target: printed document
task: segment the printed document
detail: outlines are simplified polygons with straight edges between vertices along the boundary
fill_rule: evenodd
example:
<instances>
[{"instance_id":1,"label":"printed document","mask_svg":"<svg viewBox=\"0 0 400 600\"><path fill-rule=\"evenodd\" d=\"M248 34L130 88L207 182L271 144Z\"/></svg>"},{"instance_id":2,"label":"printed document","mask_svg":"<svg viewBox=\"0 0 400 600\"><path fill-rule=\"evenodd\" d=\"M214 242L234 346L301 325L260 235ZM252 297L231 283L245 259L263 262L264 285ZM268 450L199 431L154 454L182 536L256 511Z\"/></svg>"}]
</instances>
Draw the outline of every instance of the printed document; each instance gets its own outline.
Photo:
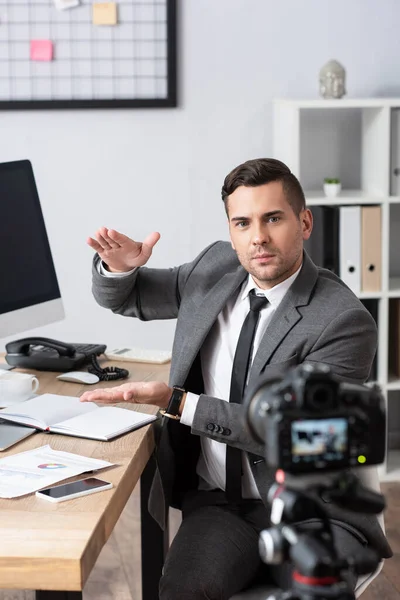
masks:
<instances>
[{"instance_id":1,"label":"printed document","mask_svg":"<svg viewBox=\"0 0 400 600\"><path fill-rule=\"evenodd\" d=\"M106 468L115 464L102 460L90 458L67 452L54 450L47 445L36 449L16 454L0 459L0 498L13 498L22 496L50 486L68 478L87 472Z\"/></svg>"}]
</instances>

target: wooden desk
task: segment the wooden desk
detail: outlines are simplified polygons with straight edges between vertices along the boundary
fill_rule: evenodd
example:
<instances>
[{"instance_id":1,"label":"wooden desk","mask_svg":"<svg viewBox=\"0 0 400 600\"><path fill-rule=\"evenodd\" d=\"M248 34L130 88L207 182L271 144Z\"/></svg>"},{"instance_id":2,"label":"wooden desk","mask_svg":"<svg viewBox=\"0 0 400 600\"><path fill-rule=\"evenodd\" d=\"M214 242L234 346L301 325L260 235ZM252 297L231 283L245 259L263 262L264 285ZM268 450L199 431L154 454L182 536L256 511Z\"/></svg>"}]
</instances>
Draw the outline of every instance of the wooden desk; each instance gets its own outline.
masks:
<instances>
[{"instance_id":1,"label":"wooden desk","mask_svg":"<svg viewBox=\"0 0 400 600\"><path fill-rule=\"evenodd\" d=\"M110 535L137 482L141 478L142 575L142 600L156 600L158 596L158 584L164 559L164 542L168 532L163 533L147 511L147 498L154 469L153 460L149 461L154 448L154 441L151 426L147 426L110 442L102 442L53 434L37 433L0 454L0 458L47 444L56 449L106 460L119 465L100 472L100 477L115 484L113 489L57 504L52 504L36 498L34 494L10 500L0 499L1 522L0 527L0 588L36 590L36 600L81 600L83 588L100 552ZM128 380L98 384L92 387L111 387L125 381L158 380L168 381L169 364L161 366L135 363L119 363L112 361L112 365L123 366L131 372ZM28 370L37 376L40 384L39 393L47 392L73 396L79 396L91 387L80 384L57 381L55 372L39 372ZM126 408L134 408L146 413L155 414L157 409L151 406L122 404Z\"/></svg>"}]
</instances>

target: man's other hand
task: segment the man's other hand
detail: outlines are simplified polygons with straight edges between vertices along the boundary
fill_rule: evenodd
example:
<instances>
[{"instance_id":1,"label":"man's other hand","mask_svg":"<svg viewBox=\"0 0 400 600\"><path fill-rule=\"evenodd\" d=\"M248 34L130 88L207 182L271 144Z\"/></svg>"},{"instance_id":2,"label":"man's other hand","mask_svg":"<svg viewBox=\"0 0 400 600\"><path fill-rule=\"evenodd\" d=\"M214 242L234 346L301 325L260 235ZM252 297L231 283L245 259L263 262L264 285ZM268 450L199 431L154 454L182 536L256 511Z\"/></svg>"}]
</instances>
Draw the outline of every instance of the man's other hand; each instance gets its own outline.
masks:
<instances>
[{"instance_id":1,"label":"man's other hand","mask_svg":"<svg viewBox=\"0 0 400 600\"><path fill-rule=\"evenodd\" d=\"M126 383L116 387L105 389L96 389L92 391L84 392L80 399L81 402L94 402L98 403L111 404L123 402L128 402L140 404L148 404L157 406L163 408L167 408L173 390L165 382L152 381L154 382L134 382Z\"/></svg>"},{"instance_id":2,"label":"man's other hand","mask_svg":"<svg viewBox=\"0 0 400 600\"><path fill-rule=\"evenodd\" d=\"M98 253L102 261L106 264L107 268L110 272L126 272L136 267L140 267L146 264L152 253L153 248L160 238L159 232L153 232L147 236L143 242L137 242L123 234L111 229L102 227L95 232L93 239L91 236L87 240L88 245Z\"/></svg>"}]
</instances>

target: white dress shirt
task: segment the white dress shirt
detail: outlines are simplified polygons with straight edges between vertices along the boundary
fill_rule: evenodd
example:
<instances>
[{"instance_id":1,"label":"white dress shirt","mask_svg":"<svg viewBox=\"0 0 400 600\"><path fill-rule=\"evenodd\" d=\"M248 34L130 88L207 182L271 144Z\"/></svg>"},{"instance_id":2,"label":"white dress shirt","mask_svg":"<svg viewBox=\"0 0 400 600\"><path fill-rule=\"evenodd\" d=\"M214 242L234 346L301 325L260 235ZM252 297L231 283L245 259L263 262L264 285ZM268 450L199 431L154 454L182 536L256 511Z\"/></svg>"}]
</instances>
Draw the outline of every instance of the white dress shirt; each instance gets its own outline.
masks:
<instances>
[{"instance_id":1,"label":"white dress shirt","mask_svg":"<svg viewBox=\"0 0 400 600\"><path fill-rule=\"evenodd\" d=\"M259 289L250 275L243 284L236 298L231 298L219 314L206 339L200 351L204 389L204 394L229 401L231 374L235 352L242 325L249 310L249 292L255 288L257 295L265 295L268 301L268 305L260 311L260 316L254 340L253 351L253 357L259 346L261 339L277 308L299 273L301 266L292 276L268 290ZM200 479L199 489L225 489L225 478L226 444L201 436L201 451L197 466L197 473ZM260 498L248 461L243 452L242 498ZM186 401L181 417L181 423L191 427L196 409L199 396L189 392L186 397ZM109 277L122 277L131 274L134 269L128 273L109 273L102 265L101 260L98 264L98 270L101 275Z\"/></svg>"}]
</instances>

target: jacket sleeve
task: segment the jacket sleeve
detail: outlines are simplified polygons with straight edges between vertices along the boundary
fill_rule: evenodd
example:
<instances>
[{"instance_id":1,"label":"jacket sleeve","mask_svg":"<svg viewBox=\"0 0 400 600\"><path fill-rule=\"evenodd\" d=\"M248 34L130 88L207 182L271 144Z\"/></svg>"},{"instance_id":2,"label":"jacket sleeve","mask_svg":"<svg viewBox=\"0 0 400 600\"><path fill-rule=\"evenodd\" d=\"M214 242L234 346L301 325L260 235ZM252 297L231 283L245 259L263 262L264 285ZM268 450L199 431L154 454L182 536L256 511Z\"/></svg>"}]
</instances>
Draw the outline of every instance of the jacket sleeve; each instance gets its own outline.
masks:
<instances>
[{"instance_id":1,"label":"jacket sleeve","mask_svg":"<svg viewBox=\"0 0 400 600\"><path fill-rule=\"evenodd\" d=\"M243 405L236 404L232 404L224 400L205 395L201 395L198 402L191 429L192 433L197 435L204 436L260 456L264 456L264 446L254 441L252 436L245 423L245 409Z\"/></svg>"},{"instance_id":2,"label":"jacket sleeve","mask_svg":"<svg viewBox=\"0 0 400 600\"><path fill-rule=\"evenodd\" d=\"M192 271L214 245L213 243L203 251L194 261L169 269L153 269L145 267L140 267L133 273L125 277L117 278L110 278L100 275L97 268L100 257L96 254L93 261L92 272L92 291L95 299L100 306L110 309L115 313L120 315L139 318L144 321L152 320L173 319L177 317L181 299L187 281Z\"/></svg>"},{"instance_id":3,"label":"jacket sleeve","mask_svg":"<svg viewBox=\"0 0 400 600\"><path fill-rule=\"evenodd\" d=\"M368 378L377 347L377 327L373 318L367 310L360 308L352 308L345 311L333 320L329 324L321 333L304 361L324 363L329 366L332 372L345 382L363 384Z\"/></svg>"},{"instance_id":4,"label":"jacket sleeve","mask_svg":"<svg viewBox=\"0 0 400 600\"><path fill-rule=\"evenodd\" d=\"M355 383L364 383L367 379L376 350L377 340L377 330L374 320L367 311L361 308L347 310L329 324L321 333L308 354L303 358L302 362L313 362L327 364L333 373L343 381ZM246 411L243 405L231 404L223 400L202 395L198 402L191 429L193 434L205 436L220 442L225 443L260 456L264 456L264 446L255 442L246 424ZM275 367L277 377L283 377L284 373L279 371L279 365L271 365L271 369Z\"/></svg>"}]
</instances>

